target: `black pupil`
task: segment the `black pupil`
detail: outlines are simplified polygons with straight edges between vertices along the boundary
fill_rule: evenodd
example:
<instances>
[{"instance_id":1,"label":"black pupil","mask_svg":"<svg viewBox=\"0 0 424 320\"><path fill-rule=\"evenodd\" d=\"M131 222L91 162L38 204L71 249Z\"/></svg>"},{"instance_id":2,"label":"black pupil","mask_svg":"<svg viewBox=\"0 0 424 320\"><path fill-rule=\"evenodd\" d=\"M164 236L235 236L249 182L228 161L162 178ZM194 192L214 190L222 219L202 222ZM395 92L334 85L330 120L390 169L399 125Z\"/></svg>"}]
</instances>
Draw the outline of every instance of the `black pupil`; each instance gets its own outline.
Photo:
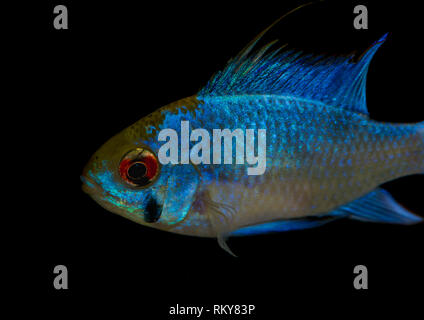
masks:
<instances>
[{"instance_id":1,"label":"black pupil","mask_svg":"<svg viewBox=\"0 0 424 320\"><path fill-rule=\"evenodd\" d=\"M146 166L142 163L138 162L135 162L128 170L128 175L130 179L134 180L138 180L142 179L145 175L147 171L147 170Z\"/></svg>"}]
</instances>

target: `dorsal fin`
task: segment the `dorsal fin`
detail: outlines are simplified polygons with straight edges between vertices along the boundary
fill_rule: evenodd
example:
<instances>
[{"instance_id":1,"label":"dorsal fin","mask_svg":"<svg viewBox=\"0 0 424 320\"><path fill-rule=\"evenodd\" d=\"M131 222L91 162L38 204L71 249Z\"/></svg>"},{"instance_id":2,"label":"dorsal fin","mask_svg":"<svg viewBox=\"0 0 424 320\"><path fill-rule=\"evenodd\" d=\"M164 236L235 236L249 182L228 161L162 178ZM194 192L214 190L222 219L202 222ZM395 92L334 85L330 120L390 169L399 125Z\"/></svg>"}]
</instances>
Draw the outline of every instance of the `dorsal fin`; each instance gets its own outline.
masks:
<instances>
[{"instance_id":1,"label":"dorsal fin","mask_svg":"<svg viewBox=\"0 0 424 320\"><path fill-rule=\"evenodd\" d=\"M360 58L358 62L353 62L353 55L346 57L331 57L307 55L293 50L282 51L283 47L271 50L276 41L271 42L255 52L250 53L261 37L282 18L280 18L256 37L234 58L229 61L225 69L215 74L196 96L200 97L246 95L275 95L296 97L321 102L326 104L348 109L360 113L367 114L365 89L366 85L366 77L369 64L374 54L386 38L387 34L373 44Z\"/></svg>"}]
</instances>

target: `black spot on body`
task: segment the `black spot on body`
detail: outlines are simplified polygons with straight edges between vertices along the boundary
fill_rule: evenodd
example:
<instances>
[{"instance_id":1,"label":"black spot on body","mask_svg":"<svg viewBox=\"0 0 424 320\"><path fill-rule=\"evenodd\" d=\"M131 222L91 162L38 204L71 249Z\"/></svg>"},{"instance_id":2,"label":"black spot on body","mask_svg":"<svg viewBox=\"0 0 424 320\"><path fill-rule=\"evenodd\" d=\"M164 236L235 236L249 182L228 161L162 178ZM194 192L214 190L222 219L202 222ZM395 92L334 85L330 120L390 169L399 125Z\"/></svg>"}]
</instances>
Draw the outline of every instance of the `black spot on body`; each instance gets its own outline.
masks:
<instances>
[{"instance_id":1,"label":"black spot on body","mask_svg":"<svg viewBox=\"0 0 424 320\"><path fill-rule=\"evenodd\" d=\"M144 220L149 223L153 223L159 220L160 217L162 212L162 206L160 206L154 197L150 197L145 209Z\"/></svg>"}]
</instances>

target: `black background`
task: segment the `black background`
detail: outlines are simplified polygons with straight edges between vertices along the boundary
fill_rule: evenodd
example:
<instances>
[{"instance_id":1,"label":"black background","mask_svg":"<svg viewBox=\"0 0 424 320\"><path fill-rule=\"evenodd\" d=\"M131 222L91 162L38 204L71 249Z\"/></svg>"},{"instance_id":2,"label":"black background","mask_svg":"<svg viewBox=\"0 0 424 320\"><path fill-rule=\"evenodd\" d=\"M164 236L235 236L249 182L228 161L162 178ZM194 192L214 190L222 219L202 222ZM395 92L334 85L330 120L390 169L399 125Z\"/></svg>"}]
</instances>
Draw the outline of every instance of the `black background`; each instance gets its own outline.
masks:
<instances>
[{"instance_id":1,"label":"black background","mask_svg":"<svg viewBox=\"0 0 424 320\"><path fill-rule=\"evenodd\" d=\"M171 319L168 308L176 304L210 307L214 304L256 304L256 315L245 318L268 319L283 318L289 313L314 316L335 314L343 317L347 314L363 315L373 306L376 315L396 309L406 312L423 302L424 269L423 250L424 225L404 226L370 224L353 221L338 221L316 229L244 238L229 239L229 245L240 258L233 258L221 249L215 240L176 235L147 228L106 211L81 191L79 175L92 153L111 136L159 107L197 92L209 78L256 35L284 13L305 1L249 2L243 1L182 3L178 1L153 3L122 1L63 1L31 5L27 14L32 16L21 53L29 67L21 83L27 86L21 97L25 102L25 117L32 122L33 145L39 176L35 181L40 197L27 208L35 219L30 239L20 257L35 268L32 277L37 277L36 298L47 296L44 301L50 310L61 310L59 314L80 314L118 311L119 315L130 312L140 319ZM301 10L289 17L267 36L266 40L279 39L309 52L345 54L355 50L360 53L387 31L389 36L374 58L370 68L367 85L368 106L372 119L410 123L424 120L421 94L422 54L420 50L422 19L412 1L392 3L385 1L328 1ZM422 215L423 177L406 177L385 185L403 205ZM367 265L369 273L369 290L356 291L353 287L353 267L359 264ZM353 25L353 6L366 3L369 13L369 30L354 30ZM69 273L69 290L54 290L53 285L53 267L59 264L67 265ZM56 4L66 4L69 11L69 30L55 30L53 9ZM227 319L243 317L215 317Z\"/></svg>"}]
</instances>

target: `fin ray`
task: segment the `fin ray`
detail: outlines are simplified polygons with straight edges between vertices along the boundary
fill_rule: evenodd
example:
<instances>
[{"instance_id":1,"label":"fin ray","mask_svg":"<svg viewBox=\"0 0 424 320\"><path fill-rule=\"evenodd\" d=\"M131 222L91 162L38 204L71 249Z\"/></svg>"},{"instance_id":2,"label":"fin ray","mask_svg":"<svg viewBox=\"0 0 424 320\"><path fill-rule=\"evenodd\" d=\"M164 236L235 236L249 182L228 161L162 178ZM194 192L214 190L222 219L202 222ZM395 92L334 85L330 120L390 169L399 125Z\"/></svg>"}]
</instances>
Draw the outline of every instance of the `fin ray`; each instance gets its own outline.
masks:
<instances>
[{"instance_id":1,"label":"fin ray","mask_svg":"<svg viewBox=\"0 0 424 320\"><path fill-rule=\"evenodd\" d=\"M209 81L205 87L201 89L197 95L201 98L219 96L229 96L253 94L292 96L321 102L368 115L366 104L366 77L369 65L376 51L386 39L387 34L377 41L364 53L357 62L353 62L353 55L345 57L331 57L308 55L292 50L281 50L285 46L271 50L276 41L267 44L255 52L251 52L259 40L271 27L281 20L281 17L256 37L234 58L230 60L224 70L216 73Z\"/></svg>"},{"instance_id":2,"label":"fin ray","mask_svg":"<svg viewBox=\"0 0 424 320\"><path fill-rule=\"evenodd\" d=\"M301 219L295 219L276 221L241 228L232 232L229 236L245 236L304 229L317 227L340 218L348 217L352 219L370 222L374 222L409 225L418 223L423 221L424 219L414 214L403 207L394 200L390 193L381 188L379 188L374 191L362 197L325 214L318 216L312 216Z\"/></svg>"},{"instance_id":3,"label":"fin ray","mask_svg":"<svg viewBox=\"0 0 424 320\"><path fill-rule=\"evenodd\" d=\"M228 253L234 257L237 257L230 248L227 243L228 237L228 235L223 234L219 234L217 237L218 243L221 248Z\"/></svg>"},{"instance_id":4,"label":"fin ray","mask_svg":"<svg viewBox=\"0 0 424 320\"><path fill-rule=\"evenodd\" d=\"M408 225L421 222L423 219L409 211L398 203L396 201L390 194L390 193L381 188L379 188L374 191L364 196L333 211L333 214L341 214L343 215L348 214L351 219L371 222L375 222Z\"/></svg>"},{"instance_id":5,"label":"fin ray","mask_svg":"<svg viewBox=\"0 0 424 320\"><path fill-rule=\"evenodd\" d=\"M270 222L257 225L250 226L244 227L234 231L229 235L233 236L246 236L287 231L298 230L317 227L325 224L329 222L333 221L339 217L328 215L317 217L309 217L301 219L293 219L277 221Z\"/></svg>"}]
</instances>

